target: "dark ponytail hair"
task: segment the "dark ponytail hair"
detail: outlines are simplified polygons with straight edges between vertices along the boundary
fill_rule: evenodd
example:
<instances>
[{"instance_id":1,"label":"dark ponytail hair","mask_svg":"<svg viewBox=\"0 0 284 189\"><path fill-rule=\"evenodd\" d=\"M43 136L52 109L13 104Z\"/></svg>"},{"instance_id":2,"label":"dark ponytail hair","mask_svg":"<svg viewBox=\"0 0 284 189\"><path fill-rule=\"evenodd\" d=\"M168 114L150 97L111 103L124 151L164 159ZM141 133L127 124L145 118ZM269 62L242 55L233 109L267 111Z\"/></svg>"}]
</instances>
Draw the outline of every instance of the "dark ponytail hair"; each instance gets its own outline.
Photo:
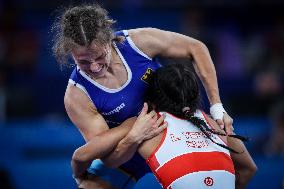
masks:
<instances>
[{"instance_id":1,"label":"dark ponytail hair","mask_svg":"<svg viewBox=\"0 0 284 189\"><path fill-rule=\"evenodd\" d=\"M185 118L182 110L185 106L190 108L190 112L193 116L193 114L199 106L200 102L199 86L195 74L190 67L180 63L174 63L158 69L154 72L152 76L149 84L150 86L146 94L146 98L149 102L155 106L155 111L165 111L170 113L178 117Z\"/></svg>"},{"instance_id":2,"label":"dark ponytail hair","mask_svg":"<svg viewBox=\"0 0 284 189\"><path fill-rule=\"evenodd\" d=\"M236 153L240 153L227 146L222 144L215 141L211 138L211 133L226 136L226 135L217 131L210 129L204 120L194 116L194 114L200 105L200 97L198 81L194 72L188 65L180 63L173 63L160 68L156 70L156 71L152 76L149 84L149 88L146 94L146 99L148 103L154 106L156 111L161 111L168 112L176 116L187 120L191 122L199 128L203 133L206 137L214 143L230 151ZM237 135L228 135L231 137L237 138L243 141L247 141L247 138Z\"/></svg>"}]
</instances>

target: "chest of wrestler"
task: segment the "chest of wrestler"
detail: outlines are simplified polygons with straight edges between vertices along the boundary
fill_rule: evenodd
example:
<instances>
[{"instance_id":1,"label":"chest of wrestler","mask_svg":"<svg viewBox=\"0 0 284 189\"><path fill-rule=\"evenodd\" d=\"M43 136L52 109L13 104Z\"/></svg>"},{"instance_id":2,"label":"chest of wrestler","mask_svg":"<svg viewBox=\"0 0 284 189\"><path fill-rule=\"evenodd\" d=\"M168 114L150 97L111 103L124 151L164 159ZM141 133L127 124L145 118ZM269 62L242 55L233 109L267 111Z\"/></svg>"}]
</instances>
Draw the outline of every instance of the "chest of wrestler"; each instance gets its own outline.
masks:
<instances>
[{"instance_id":1,"label":"chest of wrestler","mask_svg":"<svg viewBox=\"0 0 284 189\"><path fill-rule=\"evenodd\" d=\"M148 87L147 84L141 81L135 82L131 82L122 89L116 92L111 93L104 91L99 91L93 101L96 106L98 110L105 119L110 127L113 127L118 125L128 118L139 115L138 114L141 110L143 106L143 100L145 91ZM134 80L134 78L131 79Z\"/></svg>"},{"instance_id":2,"label":"chest of wrestler","mask_svg":"<svg viewBox=\"0 0 284 189\"><path fill-rule=\"evenodd\" d=\"M144 63L139 63L134 66L130 65L128 70L128 79L124 85L119 89L111 91L100 90L98 94L93 101L99 111L108 123L110 127L116 126L125 120L130 117L137 116L143 107L145 90L146 92L148 85L148 80L151 74L160 66L156 63L150 63L145 61Z\"/></svg>"},{"instance_id":3,"label":"chest of wrestler","mask_svg":"<svg viewBox=\"0 0 284 189\"><path fill-rule=\"evenodd\" d=\"M87 94L103 117L104 117L108 124L110 128L114 127L118 125L125 120L130 117L136 116L141 110L143 106L144 98L143 98L148 85L147 83L150 76L160 65L156 60L148 57L132 46L127 39L123 43L115 44L114 43L115 49L124 68L124 73L127 72L127 80L121 87L117 88L109 88L96 82L90 78L82 71L78 68L74 70L70 77L69 82L76 84L80 88ZM120 76L121 79L125 77Z\"/></svg>"},{"instance_id":4,"label":"chest of wrestler","mask_svg":"<svg viewBox=\"0 0 284 189\"><path fill-rule=\"evenodd\" d=\"M71 76L71 79L74 80L77 86L85 91L85 92L93 102L97 109L106 120L110 128L114 127L118 125L128 118L139 115L138 114L141 110L143 106L144 100L144 95L146 90L148 86L148 80L150 76L160 65L156 63L149 61L143 61L135 62L131 61L131 63L125 64L126 69L127 73L127 79L125 83L120 87L116 89L111 89L97 83L93 80L88 77L85 73L80 70L74 70Z\"/></svg>"}]
</instances>

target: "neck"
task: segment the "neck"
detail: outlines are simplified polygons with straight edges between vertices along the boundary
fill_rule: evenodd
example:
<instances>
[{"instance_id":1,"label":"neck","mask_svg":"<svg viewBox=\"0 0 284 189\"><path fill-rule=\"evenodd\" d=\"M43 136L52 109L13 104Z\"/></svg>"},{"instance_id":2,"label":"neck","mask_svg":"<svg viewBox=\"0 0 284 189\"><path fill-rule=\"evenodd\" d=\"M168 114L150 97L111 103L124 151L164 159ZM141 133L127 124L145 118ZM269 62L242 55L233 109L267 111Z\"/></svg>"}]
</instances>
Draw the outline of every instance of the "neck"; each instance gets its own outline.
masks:
<instances>
[{"instance_id":1,"label":"neck","mask_svg":"<svg viewBox=\"0 0 284 189\"><path fill-rule=\"evenodd\" d=\"M112 44L111 49L111 63L117 64L115 63L121 63L121 60L114 46Z\"/></svg>"}]
</instances>

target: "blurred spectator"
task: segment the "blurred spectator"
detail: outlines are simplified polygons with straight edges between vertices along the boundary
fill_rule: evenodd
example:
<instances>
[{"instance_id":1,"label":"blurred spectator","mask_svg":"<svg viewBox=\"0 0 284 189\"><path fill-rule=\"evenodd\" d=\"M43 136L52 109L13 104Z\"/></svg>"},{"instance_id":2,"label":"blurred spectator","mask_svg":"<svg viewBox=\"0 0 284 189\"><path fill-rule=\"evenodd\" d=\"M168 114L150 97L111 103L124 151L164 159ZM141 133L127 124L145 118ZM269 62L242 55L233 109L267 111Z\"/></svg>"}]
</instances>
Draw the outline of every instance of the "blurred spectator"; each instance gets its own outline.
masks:
<instances>
[{"instance_id":1,"label":"blurred spectator","mask_svg":"<svg viewBox=\"0 0 284 189\"><path fill-rule=\"evenodd\" d=\"M131 12L134 13L137 11L139 11L139 8L140 10L143 4L143 0L134 0L136 1L130 0L122 0L122 1L121 5L124 10L125 11L131 13Z\"/></svg>"},{"instance_id":2,"label":"blurred spectator","mask_svg":"<svg viewBox=\"0 0 284 189\"><path fill-rule=\"evenodd\" d=\"M0 61L1 65L0 90L0 101L1 115L2 119L7 118L15 118L35 115L36 112L34 104L35 99L33 94L36 90L33 88L34 84L32 84L38 80L34 77L36 76L35 67L37 63L39 44L37 36L35 31L19 25L19 21L21 20L20 13L13 5L7 4L0 18Z\"/></svg>"},{"instance_id":3,"label":"blurred spectator","mask_svg":"<svg viewBox=\"0 0 284 189\"><path fill-rule=\"evenodd\" d=\"M202 11L202 10L195 8L187 8L182 15L181 20L182 18L181 25L181 29L182 33L188 36L198 39L202 41L207 40L204 38L209 36L206 34L207 30L206 28L206 24L204 24L204 14Z\"/></svg>"},{"instance_id":4,"label":"blurred spectator","mask_svg":"<svg viewBox=\"0 0 284 189\"><path fill-rule=\"evenodd\" d=\"M1 24L2 22L3 24L3 20L1 20L4 16L2 9L2 4L0 3L0 123L4 123L6 118L6 93L7 71L7 67L5 63L5 57L7 49L8 42L7 40L7 36L4 34L6 33Z\"/></svg>"},{"instance_id":5,"label":"blurred spectator","mask_svg":"<svg viewBox=\"0 0 284 189\"><path fill-rule=\"evenodd\" d=\"M0 169L0 188L3 189L13 189L14 187L12 185L12 181L11 183L10 177L6 170L2 169Z\"/></svg>"},{"instance_id":6,"label":"blurred spectator","mask_svg":"<svg viewBox=\"0 0 284 189\"><path fill-rule=\"evenodd\" d=\"M272 124L273 126L271 135L269 140L266 146L265 147L265 154L268 156L279 156L284 158L284 101L276 104L275 105L272 109L271 112L271 116Z\"/></svg>"},{"instance_id":7,"label":"blurred spectator","mask_svg":"<svg viewBox=\"0 0 284 189\"><path fill-rule=\"evenodd\" d=\"M5 84L6 82L6 74L5 70L1 65L1 61L0 64L0 124L5 122L6 118L6 88ZM1 48L0 50L1 52Z\"/></svg>"},{"instance_id":8,"label":"blurred spectator","mask_svg":"<svg viewBox=\"0 0 284 189\"><path fill-rule=\"evenodd\" d=\"M269 71L264 71L259 73L255 78L254 89L256 97L257 96L260 98L272 97L272 98L277 96L282 93L283 88L280 76L279 76L276 72L272 71L267 70Z\"/></svg>"},{"instance_id":9,"label":"blurred spectator","mask_svg":"<svg viewBox=\"0 0 284 189\"><path fill-rule=\"evenodd\" d=\"M283 82L280 75L276 72L271 70L265 70L267 71L262 71L255 76L253 90L254 88L254 94L253 94L255 97L252 102L254 102L254 112L258 112L259 114L266 115L268 114L270 109L276 104L276 102L283 98Z\"/></svg>"},{"instance_id":10,"label":"blurred spectator","mask_svg":"<svg viewBox=\"0 0 284 189\"><path fill-rule=\"evenodd\" d=\"M245 73L244 66L242 46L242 40L240 36L238 26L232 23L228 24L230 25L220 28L216 36L216 48L217 54L216 61L216 65L220 79L224 79L237 80L243 77L244 73Z\"/></svg>"}]
</instances>

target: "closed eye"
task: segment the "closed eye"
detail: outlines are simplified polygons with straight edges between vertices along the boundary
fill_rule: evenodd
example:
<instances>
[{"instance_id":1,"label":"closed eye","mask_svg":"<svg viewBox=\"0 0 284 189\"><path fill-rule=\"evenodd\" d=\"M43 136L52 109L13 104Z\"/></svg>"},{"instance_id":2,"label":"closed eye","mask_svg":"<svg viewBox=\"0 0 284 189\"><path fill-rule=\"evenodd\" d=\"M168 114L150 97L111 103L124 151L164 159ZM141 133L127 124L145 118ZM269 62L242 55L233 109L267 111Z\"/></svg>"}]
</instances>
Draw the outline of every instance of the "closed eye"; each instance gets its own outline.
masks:
<instances>
[{"instance_id":1,"label":"closed eye","mask_svg":"<svg viewBox=\"0 0 284 189\"><path fill-rule=\"evenodd\" d=\"M99 60L105 58L107 54L108 53L104 53L102 54L98 57L94 60Z\"/></svg>"},{"instance_id":2,"label":"closed eye","mask_svg":"<svg viewBox=\"0 0 284 189\"><path fill-rule=\"evenodd\" d=\"M91 62L86 60L79 60L78 63L82 65L87 65L91 64Z\"/></svg>"}]
</instances>

